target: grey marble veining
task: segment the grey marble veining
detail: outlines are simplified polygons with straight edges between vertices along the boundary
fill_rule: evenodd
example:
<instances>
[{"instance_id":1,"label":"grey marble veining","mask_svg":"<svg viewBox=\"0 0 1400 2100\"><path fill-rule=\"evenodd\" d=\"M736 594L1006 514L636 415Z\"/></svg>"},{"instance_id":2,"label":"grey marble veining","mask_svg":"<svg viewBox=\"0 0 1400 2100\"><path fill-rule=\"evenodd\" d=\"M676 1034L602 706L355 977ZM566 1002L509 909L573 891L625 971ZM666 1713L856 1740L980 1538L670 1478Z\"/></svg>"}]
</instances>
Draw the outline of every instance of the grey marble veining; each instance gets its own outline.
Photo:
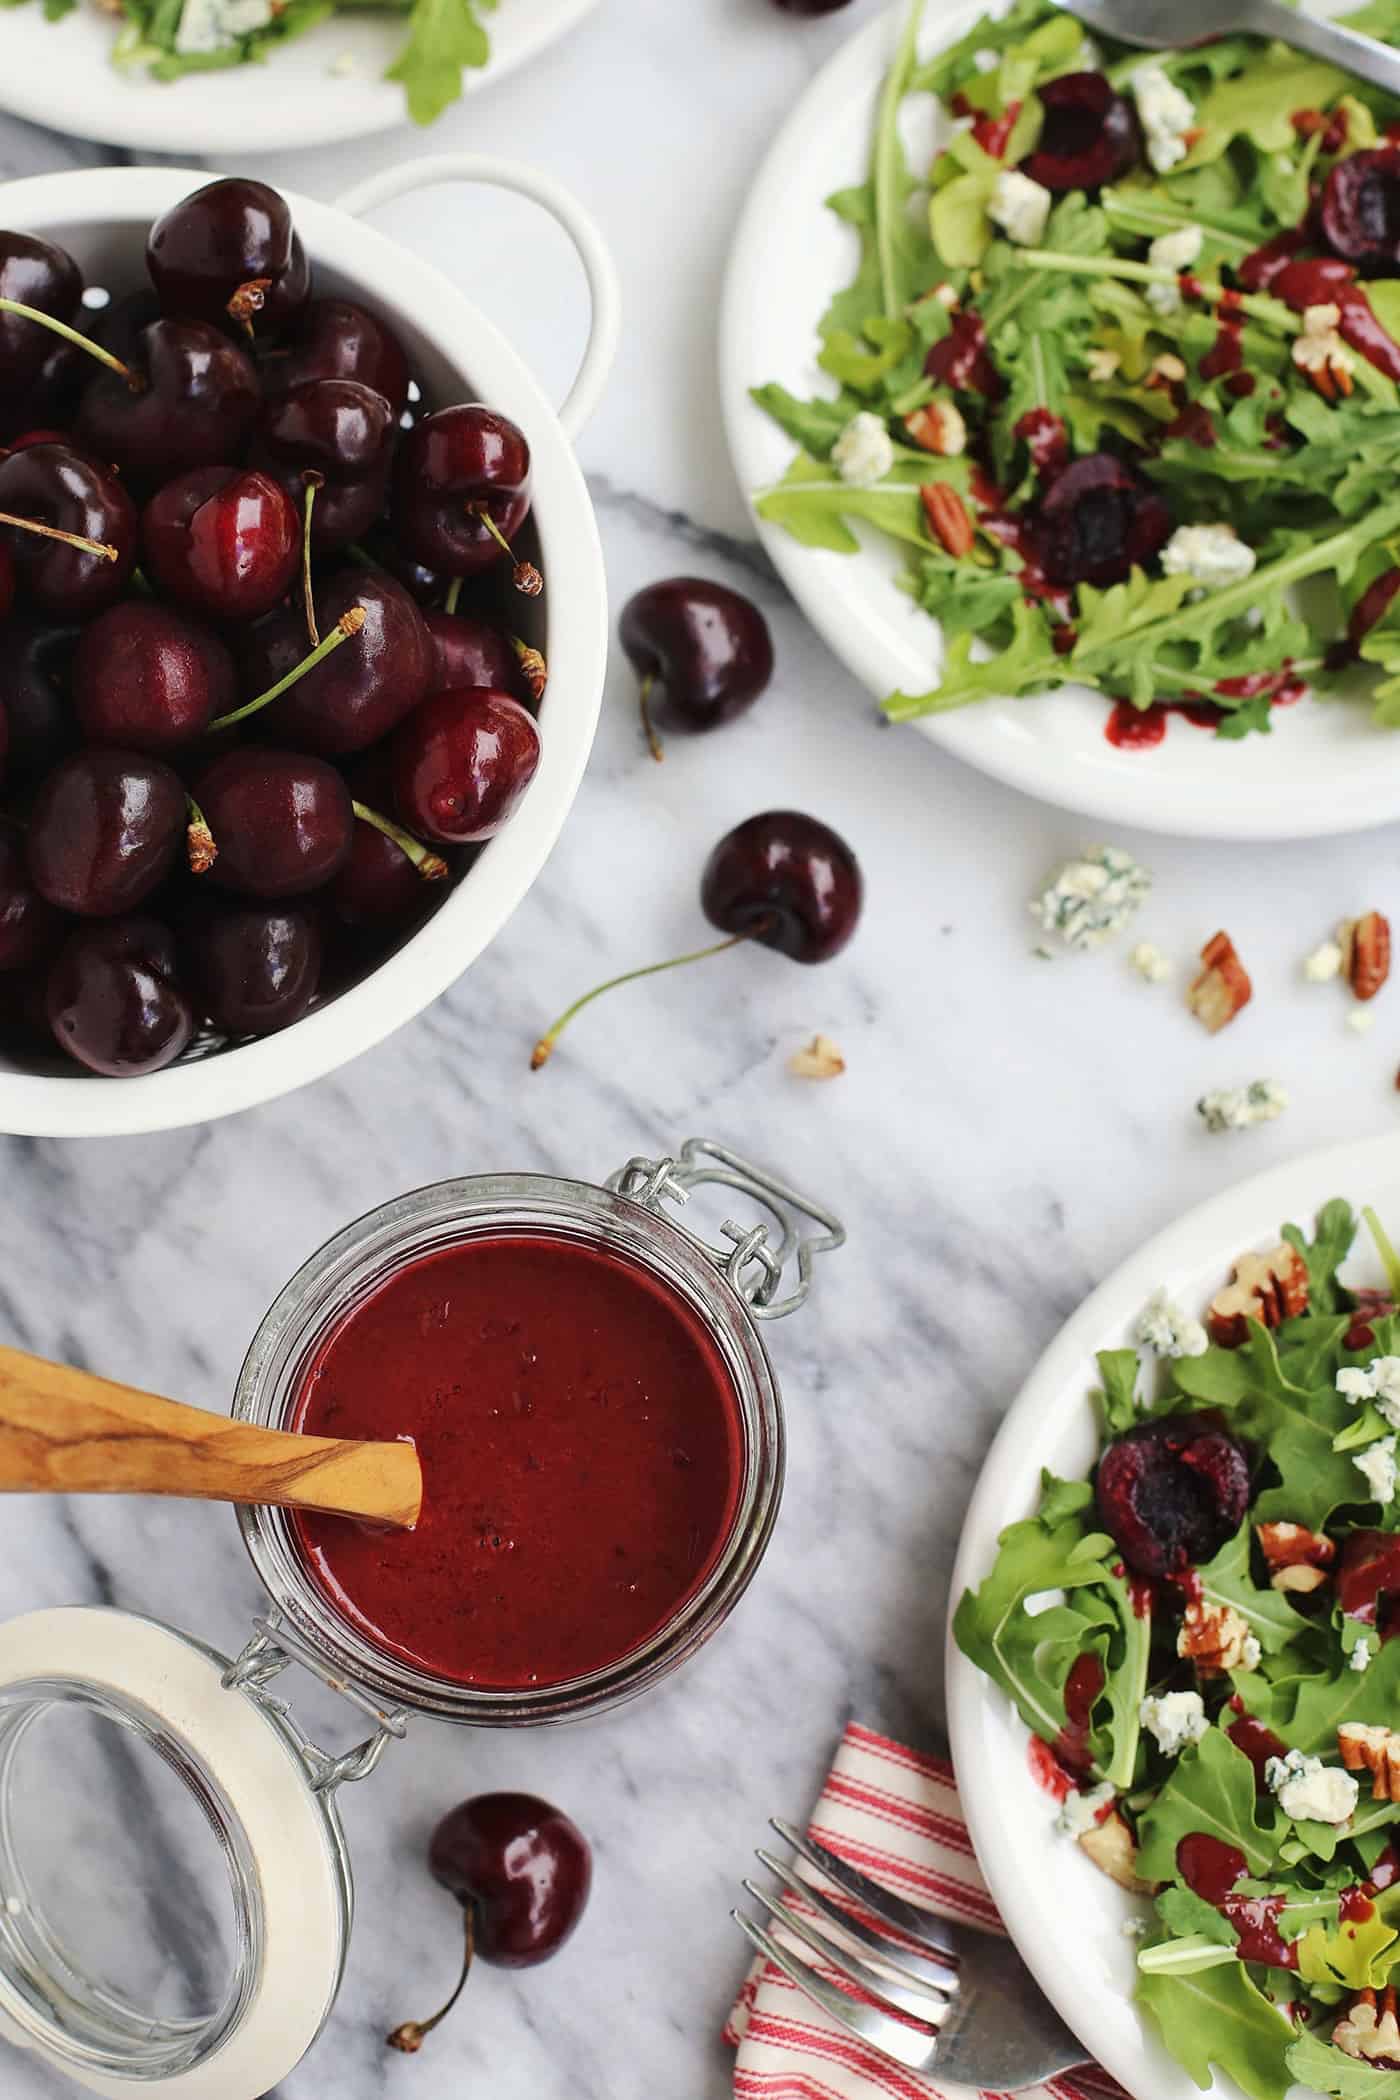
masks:
<instances>
[{"instance_id":1,"label":"grey marble veining","mask_svg":"<svg viewBox=\"0 0 1400 2100\"><path fill-rule=\"evenodd\" d=\"M942 1620L959 1519L992 1429L1035 1357L1095 1280L1185 1205L1316 1143L1389 1128L1400 1111L1389 1008L1364 1042L1346 1032L1340 998L1296 983L1297 960L1341 913L1398 902L1395 835L1290 848L1232 848L1124 837L1158 878L1142 927L1179 961L1176 988L1148 989L1117 953L1047 964L1034 959L1025 899L1087 829L965 772L911 732L889 732L799 619L759 552L728 470L717 413L711 328L727 238L752 169L813 68L870 6L804 27L757 0L612 0L593 22L521 77L447 118L436 133L258 160L257 173L326 197L409 151L465 146L531 158L578 187L616 244L629 307L612 393L580 446L603 530L615 608L639 584L684 568L724 577L759 596L780 651L776 688L752 716L712 742L672 739L662 768L644 754L626 664L614 665L601 734L574 816L545 875L498 943L436 1008L352 1068L288 1100L205 1130L105 1144L0 1141L0 1331L5 1339L209 1405L224 1405L252 1328L283 1279L327 1235L363 1209L444 1173L518 1167L600 1178L630 1155L710 1132L803 1180L845 1215L850 1245L822 1266L810 1308L771 1334L792 1432L788 1497L771 1552L747 1601L701 1658L641 1707L589 1728L505 1738L422 1725L345 1804L358 1878L359 1917L344 1992L315 2058L285 2088L289 2100L399 2100L488 2089L501 2100L718 2100L729 2088L718 2028L745 1957L725 1913L770 1813L802 1814L848 1706L926 1743L940 1737ZM557 1964L522 1977L483 1973L454 2022L413 2062L383 2050L386 2028L432 2005L457 1961L457 1915L419 1865L426 1830L462 1794L504 1784L541 1791L575 1814L597 1845L597 1891L584 1929ZM634 988L586 1014L543 1074L526 1069L540 1025L599 976L697 944L697 872L712 841L734 820L777 802L810 809L848 833L866 863L870 904L860 939L835 966L812 972L752 951ZM230 1519L216 1511L97 1501L6 1507L0 1612L92 1599L167 1617L232 1651L261 1600ZM483 205L464 244L460 197L446 193L381 217L464 282L562 392L581 328L582 298L543 237L538 259ZM1256 1009L1211 1043L1179 1005L1187 959L1219 923L1230 926L1256 974ZM1282 1123L1241 1138L1205 1138L1190 1108L1201 1089L1269 1072L1291 1084L1296 1104ZM0 175L101 162L102 152L0 118ZM784 1060L818 1028L841 1044L850 1071L827 1087L792 1080ZM57 2083L7 2055L0 2076L6 2100L48 2100ZM129 1826L138 1796L114 1783L105 1810ZM333 1735L345 1723L309 1693L305 1708Z\"/></svg>"}]
</instances>

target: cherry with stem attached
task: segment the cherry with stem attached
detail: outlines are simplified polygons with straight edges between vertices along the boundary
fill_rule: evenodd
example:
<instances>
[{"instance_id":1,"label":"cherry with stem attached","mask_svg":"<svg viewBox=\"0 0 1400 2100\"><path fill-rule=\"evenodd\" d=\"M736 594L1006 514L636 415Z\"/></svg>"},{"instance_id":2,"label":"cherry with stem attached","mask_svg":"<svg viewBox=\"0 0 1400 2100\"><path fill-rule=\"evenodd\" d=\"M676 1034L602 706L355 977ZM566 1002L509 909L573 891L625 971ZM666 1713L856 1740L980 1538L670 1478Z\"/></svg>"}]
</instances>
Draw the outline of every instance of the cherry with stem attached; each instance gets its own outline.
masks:
<instances>
[{"instance_id":1,"label":"cherry with stem attached","mask_svg":"<svg viewBox=\"0 0 1400 2100\"><path fill-rule=\"evenodd\" d=\"M636 592L623 609L619 627L620 642L640 681L639 706L644 733L653 758L660 761L665 754L652 718L652 695L659 689L669 719L690 730L705 731L734 720L757 700L771 681L774 663L771 635L763 615L751 601L723 584L696 577L673 577Z\"/></svg>"},{"instance_id":2,"label":"cherry with stem attached","mask_svg":"<svg viewBox=\"0 0 1400 2100\"><path fill-rule=\"evenodd\" d=\"M751 941L770 947L798 962L818 965L843 950L856 928L863 904L863 881L855 855L840 835L820 821L797 812L777 811L751 817L723 837L710 855L701 879L701 901L705 916L729 937L707 948L621 974L575 1001L534 1045L530 1069L539 1070L550 1058L560 1035L579 1011L618 986L705 959Z\"/></svg>"}]
</instances>

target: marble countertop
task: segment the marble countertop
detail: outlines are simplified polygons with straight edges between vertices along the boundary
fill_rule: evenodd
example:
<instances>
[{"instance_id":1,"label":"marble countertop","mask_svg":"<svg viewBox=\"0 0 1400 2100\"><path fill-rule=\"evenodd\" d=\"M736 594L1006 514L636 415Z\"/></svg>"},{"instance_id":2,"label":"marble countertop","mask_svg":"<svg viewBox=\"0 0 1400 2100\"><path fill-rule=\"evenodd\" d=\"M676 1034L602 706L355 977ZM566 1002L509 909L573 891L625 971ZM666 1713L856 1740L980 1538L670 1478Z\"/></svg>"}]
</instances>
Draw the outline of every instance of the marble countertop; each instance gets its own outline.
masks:
<instances>
[{"instance_id":1,"label":"marble countertop","mask_svg":"<svg viewBox=\"0 0 1400 2100\"><path fill-rule=\"evenodd\" d=\"M1400 904L1394 833L1295 847L1236 848L1121 836L1157 877L1141 928L1178 961L1176 988L1143 985L1122 954L1037 961L1024 901L1085 837L1085 826L968 773L912 733L880 733L868 702L805 627L760 554L723 450L713 367L713 320L728 237L752 171L803 82L877 1L804 25L755 0L612 0L527 72L449 114L430 142L527 157L577 188L616 246L628 308L621 359L608 397L580 446L603 530L614 608L645 581L694 569L751 590L773 621L780 668L772 695L721 740L673 743L662 769L641 748L626 665L615 665L594 758L570 825L545 875L492 951L428 1014L342 1074L261 1111L173 1136L77 1144L0 1139L0 1331L8 1341L221 1408L252 1330L280 1283L324 1237L358 1212L443 1173L533 1168L598 1179L631 1155L710 1133L806 1182L846 1218L849 1248L823 1265L810 1307L771 1336L792 1432L788 1498L766 1566L733 1621L689 1669L635 1710L580 1730L490 1737L422 1725L345 1804L358 1880L358 1918L345 1989L315 2058L283 2088L290 2100L492 2091L501 2100L721 2100L729 2079L718 2031L745 1956L726 1914L770 1814L802 1815L847 1708L929 1745L941 1738L941 1631L958 1524L985 1447L1009 1399L1066 1314L1123 1255L1188 1204L1315 1144L1394 1128L1399 1045L1387 1002L1370 1037L1350 1034L1340 992L1299 983L1298 960L1342 914ZM461 1795L500 1785L538 1790L572 1812L597 1845L596 1893L585 1926L559 1962L532 1975L487 1974L418 2062L388 2056L383 2031L430 2006L456 1963L456 1915L419 1864L425 1831ZM866 864L869 908L859 939L834 966L810 973L754 950L631 990L585 1016L546 1073L525 1063L539 1025L591 980L696 943L695 879L710 843L733 821L775 801L813 810L848 834ZM0 1613L90 1599L164 1616L233 1651L261 1600L230 1519L216 1511L95 1501L7 1507ZM579 342L583 300L553 241L526 213L444 192L381 217L471 290L561 393ZM1257 979L1255 1009L1214 1042L1181 1009L1186 961L1219 924L1230 927ZM406 134L245 165L259 175L324 197L423 145ZM1269 1129L1211 1139L1191 1110L1202 1089L1270 1074L1291 1086L1293 1109ZM110 154L0 118L0 177L104 161ZM89 1895L93 1930L144 1930L143 1905L179 1920L184 1890L134 1870L120 1897ZM114 1822L138 1855L147 1796L125 1767L89 1806L84 1841ZM818 1028L837 1039L850 1070L830 1086L790 1078L785 1058ZM8 2056L0 2077L9 2100L70 2090Z\"/></svg>"}]
</instances>

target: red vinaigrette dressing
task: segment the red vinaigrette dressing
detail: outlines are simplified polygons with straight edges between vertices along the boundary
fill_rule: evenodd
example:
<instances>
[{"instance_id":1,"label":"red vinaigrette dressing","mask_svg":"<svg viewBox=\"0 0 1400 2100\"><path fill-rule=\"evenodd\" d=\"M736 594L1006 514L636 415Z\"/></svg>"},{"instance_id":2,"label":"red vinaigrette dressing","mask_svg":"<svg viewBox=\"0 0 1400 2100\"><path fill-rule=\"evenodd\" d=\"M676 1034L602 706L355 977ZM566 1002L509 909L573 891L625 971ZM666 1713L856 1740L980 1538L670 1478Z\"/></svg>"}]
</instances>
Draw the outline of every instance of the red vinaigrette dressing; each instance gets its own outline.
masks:
<instances>
[{"instance_id":1,"label":"red vinaigrette dressing","mask_svg":"<svg viewBox=\"0 0 1400 2100\"><path fill-rule=\"evenodd\" d=\"M705 1583L734 1525L744 1460L739 1401L721 1354L700 1319L676 1292L632 1260L558 1235L469 1239L402 1268L345 1318L322 1345L297 1400L293 1427L305 1433L364 1438L412 1437L424 1462L425 1505L414 1533L384 1533L332 1518L299 1515L292 1522L311 1577L334 1610L378 1648L450 1683L503 1691L556 1685L620 1662L662 1629Z\"/></svg>"}]
</instances>

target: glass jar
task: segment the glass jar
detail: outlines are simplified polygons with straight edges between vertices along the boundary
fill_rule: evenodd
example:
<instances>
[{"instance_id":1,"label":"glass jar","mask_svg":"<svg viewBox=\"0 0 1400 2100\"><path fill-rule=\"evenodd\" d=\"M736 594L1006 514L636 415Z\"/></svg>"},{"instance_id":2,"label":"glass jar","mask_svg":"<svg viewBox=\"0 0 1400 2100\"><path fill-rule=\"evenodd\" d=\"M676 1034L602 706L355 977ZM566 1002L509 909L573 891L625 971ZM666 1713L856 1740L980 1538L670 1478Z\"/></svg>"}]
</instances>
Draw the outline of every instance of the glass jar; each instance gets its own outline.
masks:
<instances>
[{"instance_id":1,"label":"glass jar","mask_svg":"<svg viewBox=\"0 0 1400 2100\"><path fill-rule=\"evenodd\" d=\"M446 1182L405 1196L347 1227L313 1256L281 1292L254 1336L233 1400L237 1419L287 1427L309 1366L327 1335L390 1276L435 1250L479 1238L538 1233L608 1251L647 1270L692 1310L720 1354L736 1394L741 1456L736 1509L716 1561L700 1587L652 1637L617 1663L562 1685L495 1691L438 1679L374 1645L338 1613L308 1572L285 1513L259 1507L238 1512L246 1545L273 1606L233 1663L187 1634L134 1615L97 1608L43 1610L0 1627L0 2034L109 2100L150 2084L169 2100L254 2100L289 2075L319 2033L340 1985L352 1916L353 1878L335 1798L339 1786L368 1776L415 1711L473 1726L533 1725L597 1713L641 1693L688 1659L729 1614L752 1578L770 1537L784 1482L784 1433L780 1396L760 1330L806 1300L814 1256L844 1242L837 1218L775 1177L709 1140L690 1140L676 1159L634 1159L604 1186L514 1174ZM179 1777L214 1835L230 1912L230 1976L197 2011L159 2012L97 1974L53 1916L25 1860L25 1834L55 1821L51 1805L26 1803L20 1773L37 1765L65 1801L62 1761L34 1755L34 1732L67 1715L111 1724ZM340 1755L318 1748L296 1722L277 1682L293 1663L307 1668L371 1721L370 1732ZM770 1222L722 1226L723 1245L709 1245L666 1213L708 1183L763 1206Z\"/></svg>"}]
</instances>

